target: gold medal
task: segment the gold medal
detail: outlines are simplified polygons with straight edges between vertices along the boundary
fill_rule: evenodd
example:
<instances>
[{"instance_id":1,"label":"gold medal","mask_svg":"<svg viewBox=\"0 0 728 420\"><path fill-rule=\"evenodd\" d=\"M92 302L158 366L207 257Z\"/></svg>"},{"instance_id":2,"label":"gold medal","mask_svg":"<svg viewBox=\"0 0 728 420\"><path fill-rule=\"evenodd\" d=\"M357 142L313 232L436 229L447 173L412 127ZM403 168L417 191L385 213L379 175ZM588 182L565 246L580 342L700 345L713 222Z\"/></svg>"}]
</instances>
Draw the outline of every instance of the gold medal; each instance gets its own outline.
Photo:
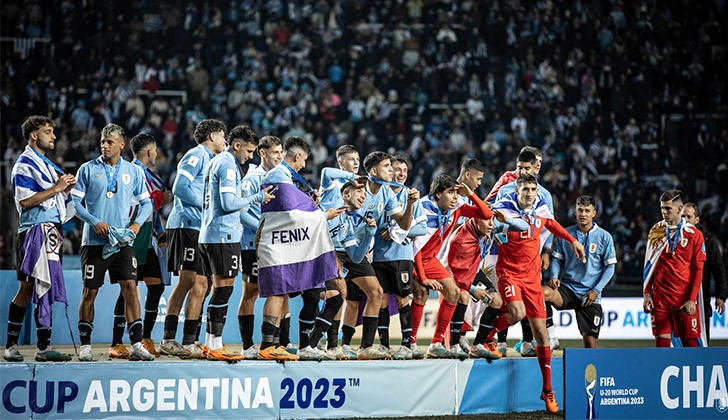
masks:
<instances>
[{"instance_id":1,"label":"gold medal","mask_svg":"<svg viewBox=\"0 0 728 420\"><path fill-rule=\"evenodd\" d=\"M110 199L113 197L114 193L111 191L107 191L106 196L109 200Z\"/></svg>"}]
</instances>

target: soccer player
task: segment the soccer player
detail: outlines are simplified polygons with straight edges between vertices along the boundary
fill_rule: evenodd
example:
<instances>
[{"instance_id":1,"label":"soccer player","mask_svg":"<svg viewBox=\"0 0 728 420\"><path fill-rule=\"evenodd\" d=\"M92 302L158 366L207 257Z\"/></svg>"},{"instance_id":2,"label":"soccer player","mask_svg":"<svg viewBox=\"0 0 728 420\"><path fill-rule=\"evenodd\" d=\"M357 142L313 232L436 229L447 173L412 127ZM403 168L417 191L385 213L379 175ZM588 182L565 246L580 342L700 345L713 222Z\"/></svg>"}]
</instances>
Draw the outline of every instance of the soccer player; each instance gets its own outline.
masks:
<instances>
[{"instance_id":1,"label":"soccer player","mask_svg":"<svg viewBox=\"0 0 728 420\"><path fill-rule=\"evenodd\" d=\"M516 169L512 171L507 171L503 173L499 179L494 185L484 201L488 203L493 203L496 201L496 197L500 188L515 181L522 173L522 168L519 167L517 159L516 165ZM537 174L540 170L544 156L542 151L536 147L528 146L524 146L519 152L519 154L527 151L533 153L536 157L535 170Z\"/></svg>"},{"instance_id":2,"label":"soccer player","mask_svg":"<svg viewBox=\"0 0 728 420\"><path fill-rule=\"evenodd\" d=\"M271 186L251 196L242 197L242 179L238 165L244 163L252 157L258 142L258 137L248 126L237 126L229 132L229 148L213 158L203 172L204 186L204 196L201 225L199 237L200 243L199 249L205 275L212 278L213 290L207 309L207 331L205 343L206 356L207 360L236 361L244 358L244 354L228 352L222 343L222 333L226 319L229 299L233 291L234 280L240 268L240 248L242 228L241 221L241 211L245 213L252 202L265 203L275 197L269 194Z\"/></svg>"},{"instance_id":3,"label":"soccer player","mask_svg":"<svg viewBox=\"0 0 728 420\"><path fill-rule=\"evenodd\" d=\"M493 209L501 211L508 217L516 217L525 220L529 225L527 232L508 232L507 241L500 246L496 268L498 279L498 288L507 308L507 313L498 320L495 331L518 322L525 317L529 318L531 328L537 343L536 352L543 379L543 385L541 397L545 402L547 411L557 413L558 407L551 386L551 350L548 344L548 335L546 329L546 314L541 283L541 262L540 255L542 230L546 229L557 236L570 242L577 257L585 263L583 246L567 232L553 217L546 204L538 198L538 185L535 177L531 175L522 175L516 180L517 190L494 204Z\"/></svg>"},{"instance_id":4,"label":"soccer player","mask_svg":"<svg viewBox=\"0 0 728 420\"><path fill-rule=\"evenodd\" d=\"M664 192L660 197L660 206L663 219L652 227L648 235L645 259L645 275L643 289L643 310L651 315L652 330L656 340L656 347L671 347L670 335L679 337L684 347L697 347L701 332L700 317L696 304L703 277L703 267L706 260L706 253L703 233L681 216L684 208L681 190L671 189Z\"/></svg>"},{"instance_id":5,"label":"soccer player","mask_svg":"<svg viewBox=\"0 0 728 420\"><path fill-rule=\"evenodd\" d=\"M193 136L198 146L186 152L177 166L177 174L172 190L174 197L173 206L167 221L168 257L168 270L179 275L179 281L172 290L167 305L167 314L165 319L163 340L160 347L160 353L185 358L203 358L202 346L195 343L199 336L200 319L203 302L208 290L208 279L204 275L202 263L199 257L198 246L199 232L201 225L201 214L203 203L203 171L213 157L225 149L225 125L217 120L207 119L200 122L196 127ZM176 340L179 316L186 297L185 318L183 329L183 338L181 346Z\"/></svg>"},{"instance_id":6,"label":"soccer player","mask_svg":"<svg viewBox=\"0 0 728 420\"><path fill-rule=\"evenodd\" d=\"M419 201L413 203L413 222L409 230L404 230L399 227L394 219L388 217L388 226L381 229L379 235L375 236L374 246L372 252L372 266L383 289L382 306L379 312L377 329L380 337L380 341L385 351L389 352L389 333L390 315L388 306L390 293L395 295L399 315L402 337L401 346L391 355L394 360L407 360L413 357L410 339L412 328L411 308L409 299L412 289L414 252L412 246L413 238L426 234L426 217ZM399 203L403 208L407 206L408 190L404 185L408 176L408 163L404 158L395 156L392 160L393 178L394 182L389 186L394 193Z\"/></svg>"},{"instance_id":7,"label":"soccer player","mask_svg":"<svg viewBox=\"0 0 728 420\"><path fill-rule=\"evenodd\" d=\"M7 338L4 359L10 362L23 362L23 355L19 352L17 344L27 308L37 284L44 284L47 291L44 296L38 296L34 313L37 337L36 362L51 361L63 362L71 360L71 356L60 352L50 346L51 330L51 311L53 301L66 302L62 270L60 264L61 224L73 217L74 213L70 192L76 183L76 178L70 174L66 174L45 155L55 149L54 121L44 116L30 116L21 126L23 137L29 143L13 167L11 176L15 203L19 214L19 221L16 253L18 290L9 306ZM52 276L35 270L36 266ZM39 248L48 252L30 252Z\"/></svg>"},{"instance_id":8,"label":"soccer player","mask_svg":"<svg viewBox=\"0 0 728 420\"><path fill-rule=\"evenodd\" d=\"M586 348L598 348L598 338L603 311L600 303L602 291L613 277L617 261L613 238L608 232L592 221L596 215L595 201L593 197L586 195L577 197L575 211L577 224L566 228L567 232L577 239L585 248L587 263L582 263L575 255L571 246L562 239L558 239L554 248L552 263L549 271L551 280L548 285L543 286L544 299L560 310L574 310L578 326Z\"/></svg>"},{"instance_id":9,"label":"soccer player","mask_svg":"<svg viewBox=\"0 0 728 420\"><path fill-rule=\"evenodd\" d=\"M242 217L243 225L242 246L241 257L244 289L238 309L238 319L242 342L242 353L246 359L258 359L258 349L253 343L254 321L254 306L259 293L258 286L258 273L257 258L255 246L255 237L260 223L262 203L252 203ZM242 189L245 197L251 196L260 192L261 181L267 172L279 165L283 157L282 141L277 137L268 135L261 138L258 144L257 151L261 161L260 165L249 169L242 182ZM282 329L286 330L284 324L290 325L290 317L286 317L281 321Z\"/></svg>"},{"instance_id":10,"label":"soccer player","mask_svg":"<svg viewBox=\"0 0 728 420\"><path fill-rule=\"evenodd\" d=\"M415 273L420 285L440 292L443 298L437 313L436 329L427 352L427 358L446 358L457 357L442 345L443 337L450 322L460 294L459 289L452 276L438 259L443 245L455 227L455 223L461 216L488 219L494 217L491 211L466 184L458 184L450 175L441 175L434 178L430 187L429 195L420 200L426 214L428 231L426 235L415 238L414 245L416 253L415 258ZM416 336L426 300L426 294L414 294L412 306L412 342L416 344ZM458 194L470 199L475 205L466 204L458 198Z\"/></svg>"},{"instance_id":11,"label":"soccer player","mask_svg":"<svg viewBox=\"0 0 728 420\"><path fill-rule=\"evenodd\" d=\"M446 261L456 283L462 292L466 293L477 301L483 300L489 303L480 318L480 326L473 345L469 347L467 353L460 345L461 326L464 318L459 318L459 326L454 314L451 324L450 351L462 357L464 352L471 357L476 358L499 359L502 355L497 351L495 342L488 339L496 318L500 313L502 300L491 281L485 275L481 266L484 259L489 253L496 240L495 234L506 232L510 229L521 232L528 230L528 224L521 219L506 218L502 213L495 210L493 219L484 219L470 218L453 232L448 241Z\"/></svg>"},{"instance_id":12,"label":"soccer player","mask_svg":"<svg viewBox=\"0 0 728 420\"><path fill-rule=\"evenodd\" d=\"M164 183L152 170L156 163L157 153L157 146L155 138L147 134L138 134L131 139L130 144L134 158L133 162L145 172L145 183L153 205L153 213L142 225L133 245L134 250L138 265L137 278L141 278L146 285L147 289L143 322L143 333L142 344L155 358L160 356L150 335L156 322L160 298L166 285L163 281L163 277L169 282L169 275L163 276L158 255L156 249L166 246L166 235L162 226L158 210L173 199L171 192L167 191ZM112 341L109 353L110 358L128 358L129 354L128 349L121 343L125 327L124 298L120 292L114 310L114 319ZM152 235L155 239L153 244Z\"/></svg>"},{"instance_id":13,"label":"soccer player","mask_svg":"<svg viewBox=\"0 0 728 420\"><path fill-rule=\"evenodd\" d=\"M79 361L94 361L91 344L94 315L94 302L107 270L112 284L119 283L124 299L127 327L132 345L129 360L154 360L154 356L147 351L141 343L143 330L141 319L137 285L137 263L132 244L142 225L152 213L153 209L145 183L145 175L141 168L121 158L121 152L125 145L124 131L119 125L109 124L101 130L101 157L82 164L77 173L77 183L72 191L78 217L84 222L81 253L84 286L79 308L79 320L78 324L81 347L78 357ZM135 218L131 220L132 199L140 204Z\"/></svg>"},{"instance_id":14,"label":"soccer player","mask_svg":"<svg viewBox=\"0 0 728 420\"><path fill-rule=\"evenodd\" d=\"M725 302L728 297L728 280L721 254L719 242L713 233L700 223L700 218L698 209L696 205L692 203L684 203L683 216L685 220L694 225L703 233L706 246L706 262L704 265L702 286L703 298L703 305L705 316L705 328L706 338L709 342L710 336L710 321L713 311L710 305L710 289L711 277L715 282L715 311L719 314L725 313Z\"/></svg>"}]
</instances>

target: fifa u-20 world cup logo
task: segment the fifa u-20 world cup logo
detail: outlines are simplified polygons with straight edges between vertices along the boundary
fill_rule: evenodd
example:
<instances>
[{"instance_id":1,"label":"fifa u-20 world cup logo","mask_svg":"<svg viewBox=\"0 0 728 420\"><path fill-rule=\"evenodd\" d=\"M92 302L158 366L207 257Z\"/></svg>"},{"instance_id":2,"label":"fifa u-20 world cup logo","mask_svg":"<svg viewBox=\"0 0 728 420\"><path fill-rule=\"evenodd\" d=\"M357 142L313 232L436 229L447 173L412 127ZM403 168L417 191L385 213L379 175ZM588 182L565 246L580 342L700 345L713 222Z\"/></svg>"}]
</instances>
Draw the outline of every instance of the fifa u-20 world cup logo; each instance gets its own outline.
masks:
<instances>
[{"instance_id":1,"label":"fifa u-20 world cup logo","mask_svg":"<svg viewBox=\"0 0 728 420\"><path fill-rule=\"evenodd\" d=\"M588 364L585 370L585 388L587 396L588 402L588 407L586 418L589 419L595 419L595 412L594 399L596 387L597 372L595 366L592 364Z\"/></svg>"}]
</instances>

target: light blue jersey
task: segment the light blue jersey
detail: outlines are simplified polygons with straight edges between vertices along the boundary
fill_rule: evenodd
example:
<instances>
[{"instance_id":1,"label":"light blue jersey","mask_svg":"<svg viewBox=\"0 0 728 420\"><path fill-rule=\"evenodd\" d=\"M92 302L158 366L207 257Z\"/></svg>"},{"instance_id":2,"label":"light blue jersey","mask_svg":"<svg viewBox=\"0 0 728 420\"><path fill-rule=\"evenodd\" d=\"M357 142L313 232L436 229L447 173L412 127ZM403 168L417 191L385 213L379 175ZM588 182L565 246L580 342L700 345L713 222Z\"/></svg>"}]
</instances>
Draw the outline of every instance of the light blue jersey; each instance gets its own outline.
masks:
<instances>
[{"instance_id":1,"label":"light blue jersey","mask_svg":"<svg viewBox=\"0 0 728 420\"><path fill-rule=\"evenodd\" d=\"M241 250L255 250L255 238L260 222L262 211L262 202L251 203L249 208L241 216L241 220L243 224L243 233L241 241ZM243 197L248 197L256 194L261 191L261 183L267 172L263 166L251 166L250 169L243 179L242 184Z\"/></svg>"},{"instance_id":2,"label":"light blue jersey","mask_svg":"<svg viewBox=\"0 0 728 420\"><path fill-rule=\"evenodd\" d=\"M173 206L167 221L167 229L189 229L200 230L201 222L201 214L203 203L203 173L205 168L214 156L205 145L199 145L187 152L177 166L177 175L172 190L174 197Z\"/></svg>"},{"instance_id":3,"label":"light blue jersey","mask_svg":"<svg viewBox=\"0 0 728 420\"><path fill-rule=\"evenodd\" d=\"M290 170L283 165L279 165L266 173L261 182L261 185L268 184L280 183L284 183L288 184L295 185L293 181L293 177Z\"/></svg>"},{"instance_id":4,"label":"light blue jersey","mask_svg":"<svg viewBox=\"0 0 728 420\"><path fill-rule=\"evenodd\" d=\"M204 171L204 196L201 226L199 237L200 243L240 243L242 234L240 211L246 211L253 201L263 201L264 195L262 191L254 195L242 197L241 188L242 180L235 156L228 150L214 157Z\"/></svg>"},{"instance_id":5,"label":"light blue jersey","mask_svg":"<svg viewBox=\"0 0 728 420\"><path fill-rule=\"evenodd\" d=\"M145 175L141 168L120 158L116 166L111 167L104 162L103 156L82 164L77 173L77 183L72 191L77 214L81 220L85 222L82 239L82 246L104 245L108 243L108 238L102 238L95 233L94 228L101 220L111 227L126 228L131 224L132 207L139 203L139 208L133 221L141 226L152 213L153 208L145 182Z\"/></svg>"},{"instance_id":6,"label":"light blue jersey","mask_svg":"<svg viewBox=\"0 0 728 420\"><path fill-rule=\"evenodd\" d=\"M348 181L354 180L357 176L356 174L336 168L323 168L321 174L321 182L319 207L324 211L331 209L337 209L343 207L344 204L340 189Z\"/></svg>"},{"instance_id":7,"label":"light blue jersey","mask_svg":"<svg viewBox=\"0 0 728 420\"><path fill-rule=\"evenodd\" d=\"M388 217L388 229L393 240L389 241L384 240L380 235L375 235L375 242L373 250L373 262L399 261L403 260L414 261L414 249L412 243L412 238L419 236L425 235L427 231L427 218L419 200L413 204L413 220L410 228L405 235L392 234L396 232L404 233L392 216ZM407 205L407 190L403 187L395 196L402 209Z\"/></svg>"},{"instance_id":8,"label":"light blue jersey","mask_svg":"<svg viewBox=\"0 0 728 420\"><path fill-rule=\"evenodd\" d=\"M346 252L354 263L360 263L364 258L372 243L372 239L376 233L376 227L367 225L364 218L355 212L353 214L347 211L332 219L327 221L330 236L337 252Z\"/></svg>"},{"instance_id":9,"label":"light blue jersey","mask_svg":"<svg viewBox=\"0 0 728 420\"><path fill-rule=\"evenodd\" d=\"M377 230L382 229L387 227L389 218L399 213L403 212L403 208L400 204L394 192L387 186L382 185L376 194L372 194L367 183L366 187L366 200L364 206L356 212L364 218L373 218L376 222Z\"/></svg>"},{"instance_id":10,"label":"light blue jersey","mask_svg":"<svg viewBox=\"0 0 728 420\"><path fill-rule=\"evenodd\" d=\"M584 245L587 260L586 264L577 259L572 248L571 244L562 239L557 239L552 255L550 270L550 279L558 278L561 267L561 287L566 287L573 291L580 300L589 290L594 290L599 295L595 303L599 303L602 291L612 278L617 261L613 239L609 233L594 223L590 231L586 234L582 234L575 225L566 228L567 232Z\"/></svg>"}]
</instances>

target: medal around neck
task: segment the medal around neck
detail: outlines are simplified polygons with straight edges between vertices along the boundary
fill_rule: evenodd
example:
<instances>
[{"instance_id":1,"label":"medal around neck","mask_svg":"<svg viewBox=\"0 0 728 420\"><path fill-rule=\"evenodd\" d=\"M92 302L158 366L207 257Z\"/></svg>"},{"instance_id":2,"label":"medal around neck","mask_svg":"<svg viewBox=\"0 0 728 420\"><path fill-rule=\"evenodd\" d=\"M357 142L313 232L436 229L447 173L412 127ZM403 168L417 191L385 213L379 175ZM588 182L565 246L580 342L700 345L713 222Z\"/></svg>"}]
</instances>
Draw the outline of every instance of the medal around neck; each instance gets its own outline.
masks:
<instances>
[{"instance_id":1,"label":"medal around neck","mask_svg":"<svg viewBox=\"0 0 728 420\"><path fill-rule=\"evenodd\" d=\"M107 191L106 196L109 199L111 199L114 195L115 194L111 191Z\"/></svg>"}]
</instances>

